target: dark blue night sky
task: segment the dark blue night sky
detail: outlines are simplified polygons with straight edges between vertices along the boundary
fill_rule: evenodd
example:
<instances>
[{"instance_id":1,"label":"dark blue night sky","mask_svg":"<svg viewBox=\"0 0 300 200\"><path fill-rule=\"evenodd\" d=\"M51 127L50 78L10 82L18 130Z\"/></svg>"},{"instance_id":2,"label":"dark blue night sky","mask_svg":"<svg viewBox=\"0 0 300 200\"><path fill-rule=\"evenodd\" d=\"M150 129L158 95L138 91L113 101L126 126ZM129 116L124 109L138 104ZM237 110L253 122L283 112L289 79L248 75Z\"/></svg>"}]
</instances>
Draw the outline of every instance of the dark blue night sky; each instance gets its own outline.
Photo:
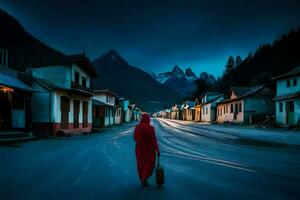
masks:
<instances>
[{"instance_id":1,"label":"dark blue night sky","mask_svg":"<svg viewBox=\"0 0 300 200\"><path fill-rule=\"evenodd\" d=\"M0 0L0 7L18 19L27 31L51 46L69 54L82 52L85 47L88 55L92 60L112 48L119 51L130 63L147 71L159 72L169 70L176 64L183 68L192 67L198 76L201 71L206 71L218 76L222 74L225 63L229 55L238 56L236 55L246 56L249 51L254 51L259 44L266 42L271 42L282 34L300 25L300 1L292 0L230 0L226 1L214 0L200 0L196 1L186 0L147 1L135 0L128 1L124 0L89 0L83 1L75 0L53 0L49 1L31 0Z\"/></svg>"}]
</instances>

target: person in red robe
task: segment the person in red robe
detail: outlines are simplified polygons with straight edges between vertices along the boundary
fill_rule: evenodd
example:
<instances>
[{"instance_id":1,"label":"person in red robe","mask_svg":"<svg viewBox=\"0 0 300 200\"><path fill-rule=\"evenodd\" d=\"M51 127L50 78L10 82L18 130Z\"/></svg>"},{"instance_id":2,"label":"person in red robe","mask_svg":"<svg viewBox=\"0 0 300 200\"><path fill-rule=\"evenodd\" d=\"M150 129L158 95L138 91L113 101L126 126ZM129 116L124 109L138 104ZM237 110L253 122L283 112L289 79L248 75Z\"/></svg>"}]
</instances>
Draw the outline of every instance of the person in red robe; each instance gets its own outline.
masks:
<instances>
[{"instance_id":1,"label":"person in red robe","mask_svg":"<svg viewBox=\"0 0 300 200\"><path fill-rule=\"evenodd\" d=\"M155 133L154 127L150 125L150 118L148 114L142 114L142 117L140 123L135 127L134 134L134 139L136 143L135 149L137 162L137 168L139 177L141 182L143 186L148 186L149 184L147 180L152 174L155 167L156 157L156 153L158 157L160 154L159 150Z\"/></svg>"}]
</instances>

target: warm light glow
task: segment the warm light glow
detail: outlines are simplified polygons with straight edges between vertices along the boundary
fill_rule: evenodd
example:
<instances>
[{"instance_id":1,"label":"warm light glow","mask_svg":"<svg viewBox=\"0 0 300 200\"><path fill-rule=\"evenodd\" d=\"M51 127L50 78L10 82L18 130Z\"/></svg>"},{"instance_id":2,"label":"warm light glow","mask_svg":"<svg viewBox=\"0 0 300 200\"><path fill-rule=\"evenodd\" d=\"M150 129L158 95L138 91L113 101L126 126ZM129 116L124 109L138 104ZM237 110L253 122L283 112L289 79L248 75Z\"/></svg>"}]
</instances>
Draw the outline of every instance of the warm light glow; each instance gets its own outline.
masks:
<instances>
[{"instance_id":1,"label":"warm light glow","mask_svg":"<svg viewBox=\"0 0 300 200\"><path fill-rule=\"evenodd\" d=\"M14 91L13 88L11 88L4 86L0 86L0 91L6 93L10 93Z\"/></svg>"}]
</instances>

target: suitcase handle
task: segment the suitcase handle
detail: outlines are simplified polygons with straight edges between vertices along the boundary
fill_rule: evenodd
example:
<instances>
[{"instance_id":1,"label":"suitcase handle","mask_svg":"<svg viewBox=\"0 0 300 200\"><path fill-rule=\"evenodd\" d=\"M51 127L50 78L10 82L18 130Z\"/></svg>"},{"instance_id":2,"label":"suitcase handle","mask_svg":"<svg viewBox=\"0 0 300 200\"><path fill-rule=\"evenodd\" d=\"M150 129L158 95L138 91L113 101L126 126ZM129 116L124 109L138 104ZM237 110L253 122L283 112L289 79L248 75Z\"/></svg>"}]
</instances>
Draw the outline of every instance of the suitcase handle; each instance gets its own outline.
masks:
<instances>
[{"instance_id":1,"label":"suitcase handle","mask_svg":"<svg viewBox=\"0 0 300 200\"><path fill-rule=\"evenodd\" d=\"M161 166L160 165L160 156L158 154L157 159L157 167Z\"/></svg>"}]
</instances>

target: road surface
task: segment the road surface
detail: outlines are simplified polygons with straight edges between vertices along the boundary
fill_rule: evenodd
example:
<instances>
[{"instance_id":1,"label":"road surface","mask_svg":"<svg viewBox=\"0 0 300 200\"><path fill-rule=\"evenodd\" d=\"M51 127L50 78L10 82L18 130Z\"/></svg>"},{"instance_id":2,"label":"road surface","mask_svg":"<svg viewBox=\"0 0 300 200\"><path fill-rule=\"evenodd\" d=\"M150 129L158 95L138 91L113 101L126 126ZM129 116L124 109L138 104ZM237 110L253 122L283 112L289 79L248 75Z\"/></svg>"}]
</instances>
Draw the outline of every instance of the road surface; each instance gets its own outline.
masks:
<instances>
[{"instance_id":1,"label":"road surface","mask_svg":"<svg viewBox=\"0 0 300 200\"><path fill-rule=\"evenodd\" d=\"M150 187L144 188L139 185L136 169L136 163L134 151L133 131L135 123L112 127L103 132L89 135L64 138L43 139L22 144L21 146L0 146L0 200L13 199L40 199L44 200L51 199L123 199L235 199L300 199L300 147L296 144L284 144L262 141L247 137L229 129L194 123L161 119L153 119L152 123L156 129L161 151L161 161L165 170L166 183L163 188L156 188L154 176L150 179Z\"/></svg>"}]
</instances>

